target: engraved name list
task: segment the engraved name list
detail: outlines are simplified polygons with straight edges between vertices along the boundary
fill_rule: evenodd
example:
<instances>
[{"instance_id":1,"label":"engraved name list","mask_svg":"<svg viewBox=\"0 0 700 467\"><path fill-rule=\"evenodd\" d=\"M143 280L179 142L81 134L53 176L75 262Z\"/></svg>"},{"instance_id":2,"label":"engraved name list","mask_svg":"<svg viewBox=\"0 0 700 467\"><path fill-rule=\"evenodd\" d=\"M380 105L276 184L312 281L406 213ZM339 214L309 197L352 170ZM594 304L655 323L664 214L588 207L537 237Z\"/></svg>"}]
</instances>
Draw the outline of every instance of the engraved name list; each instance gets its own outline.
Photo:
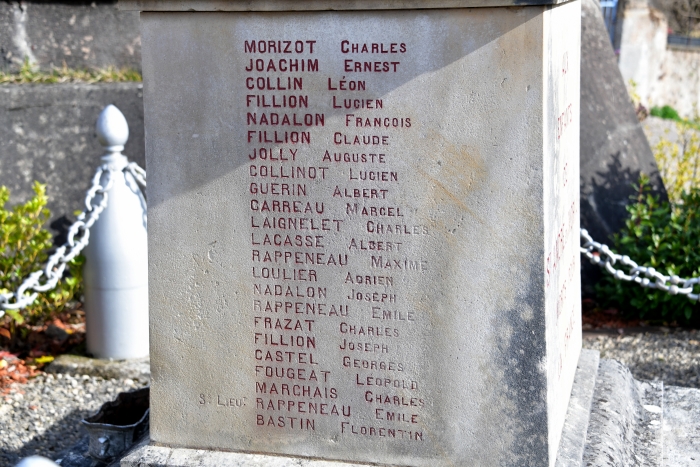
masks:
<instances>
[{"instance_id":1,"label":"engraved name list","mask_svg":"<svg viewBox=\"0 0 700 467\"><path fill-rule=\"evenodd\" d=\"M245 400L254 401L254 417L249 423L266 433L322 430L340 437L373 437L418 442L426 440L421 423L428 401L414 367L397 349L410 344L421 323L421 313L411 307L403 291L406 277L429 273L429 260L407 255L408 246L417 237L431 235L428 226L410 222L412 207L396 203L397 190L405 175L396 163L400 155L392 152L392 141L415 129L415 117L395 114L373 86L385 75L399 72L410 57L410 47L404 42L360 43L340 38L326 41L312 38L287 39L251 39L237 45L244 56L245 93L238 101L244 117L248 183L245 191L250 211L250 264L252 296L249 313L256 385Z\"/></svg>"}]
</instances>

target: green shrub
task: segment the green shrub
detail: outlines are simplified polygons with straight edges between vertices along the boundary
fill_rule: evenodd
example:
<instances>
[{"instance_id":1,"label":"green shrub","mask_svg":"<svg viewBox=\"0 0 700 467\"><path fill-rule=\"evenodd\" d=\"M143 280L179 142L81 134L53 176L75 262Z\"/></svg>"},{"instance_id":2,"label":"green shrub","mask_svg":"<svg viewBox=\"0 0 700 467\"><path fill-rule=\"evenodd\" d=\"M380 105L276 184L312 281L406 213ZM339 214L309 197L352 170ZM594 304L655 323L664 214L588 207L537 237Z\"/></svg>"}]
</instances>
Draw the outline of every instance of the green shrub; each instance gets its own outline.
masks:
<instances>
[{"instance_id":1,"label":"green shrub","mask_svg":"<svg viewBox=\"0 0 700 467\"><path fill-rule=\"evenodd\" d=\"M651 108L650 113L652 115L660 118L678 121L682 121L682 120L677 111L670 106L666 105L660 108L656 106Z\"/></svg>"},{"instance_id":2,"label":"green shrub","mask_svg":"<svg viewBox=\"0 0 700 467\"><path fill-rule=\"evenodd\" d=\"M0 293L15 292L29 274L44 267L53 246L51 234L43 227L51 215L47 207L46 186L35 181L33 188L35 196L23 204L17 205L8 210L5 206L11 193L5 186L0 186ZM69 263L68 271L53 290L39 294L36 300L25 309L5 311L16 324L21 324L26 321L32 323L48 319L53 315L63 310L70 300L79 293L82 286L81 267L84 258L79 256Z\"/></svg>"},{"instance_id":3,"label":"green shrub","mask_svg":"<svg viewBox=\"0 0 700 467\"><path fill-rule=\"evenodd\" d=\"M664 275L677 275L684 278L700 276L700 187L692 187L682 193L677 202L661 202L657 196L652 196L648 177L642 176L639 183L638 194L634 202L627 207L629 214L625 228L613 236L613 251L623 255L627 255L641 266L651 266ZM629 316L654 321L676 321L687 324L700 322L700 305L681 295L674 296L660 290L643 288L636 284L614 279L610 274L604 273L603 278L596 286L597 295L607 306L615 306ZM620 268L619 262L615 267Z\"/></svg>"}]
</instances>

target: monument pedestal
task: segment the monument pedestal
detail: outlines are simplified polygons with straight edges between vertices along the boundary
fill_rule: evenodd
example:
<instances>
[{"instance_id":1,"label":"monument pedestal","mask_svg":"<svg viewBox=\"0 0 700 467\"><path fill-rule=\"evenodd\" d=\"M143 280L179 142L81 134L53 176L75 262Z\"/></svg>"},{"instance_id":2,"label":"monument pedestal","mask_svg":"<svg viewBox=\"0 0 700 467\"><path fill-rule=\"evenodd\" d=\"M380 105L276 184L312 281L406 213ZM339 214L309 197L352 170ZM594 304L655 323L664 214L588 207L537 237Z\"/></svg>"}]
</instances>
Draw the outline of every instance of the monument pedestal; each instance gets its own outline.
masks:
<instances>
[{"instance_id":1,"label":"monument pedestal","mask_svg":"<svg viewBox=\"0 0 700 467\"><path fill-rule=\"evenodd\" d=\"M210 455L242 459L252 454L417 467L468 465L554 466L581 346L579 256L579 120L580 2L460 1L193 1L145 0L122 3L141 10L149 222L149 284L151 324L151 440L160 446L242 453Z\"/></svg>"},{"instance_id":2,"label":"monument pedestal","mask_svg":"<svg viewBox=\"0 0 700 467\"><path fill-rule=\"evenodd\" d=\"M620 465L642 465L652 467L689 467L695 465L700 456L700 389L664 386L662 382L636 381L625 366L613 360L599 360L598 351L582 350L556 461L556 467L570 467ZM290 457L283 457L152 446L141 446L121 460L121 467L280 467L290 465ZM293 462L296 467L361 467L361 465L296 458Z\"/></svg>"},{"instance_id":3,"label":"monument pedestal","mask_svg":"<svg viewBox=\"0 0 700 467\"><path fill-rule=\"evenodd\" d=\"M589 424L599 362L598 351L583 350L580 358L573 389L567 413L556 463L557 467L576 467L585 465L583 461L584 450ZM285 457L167 447L152 445L145 445L132 452L121 460L121 467L285 467L290 465L290 457ZM300 467L368 467L368 464L359 464L298 458L294 458L294 465ZM653 466L659 464L643 464Z\"/></svg>"}]
</instances>

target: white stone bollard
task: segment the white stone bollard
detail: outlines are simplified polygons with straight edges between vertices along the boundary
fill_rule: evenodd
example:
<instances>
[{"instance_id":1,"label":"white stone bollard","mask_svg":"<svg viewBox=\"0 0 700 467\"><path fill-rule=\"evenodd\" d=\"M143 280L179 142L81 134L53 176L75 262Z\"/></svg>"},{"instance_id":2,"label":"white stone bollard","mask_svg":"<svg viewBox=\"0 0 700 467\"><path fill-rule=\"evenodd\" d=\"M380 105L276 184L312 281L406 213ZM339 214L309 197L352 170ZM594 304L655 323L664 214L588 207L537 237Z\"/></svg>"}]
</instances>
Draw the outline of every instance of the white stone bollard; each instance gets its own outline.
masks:
<instances>
[{"instance_id":1,"label":"white stone bollard","mask_svg":"<svg viewBox=\"0 0 700 467\"><path fill-rule=\"evenodd\" d=\"M40 456L31 456L21 460L15 467L58 467L58 464L44 457Z\"/></svg>"},{"instance_id":2,"label":"white stone bollard","mask_svg":"<svg viewBox=\"0 0 700 467\"><path fill-rule=\"evenodd\" d=\"M129 135L128 125L124 116L116 106L108 105L101 113L96 124L97 137L108 153L101 158L111 169L103 174L101 183L104 187L109 176L114 179L108 191L107 206L91 229L89 242L85 250L84 281L87 345L88 352L99 358L122 359L146 357L149 353L147 232L146 219L146 204L142 193L132 175L124 170L128 163L127 158L121 154Z\"/></svg>"}]
</instances>

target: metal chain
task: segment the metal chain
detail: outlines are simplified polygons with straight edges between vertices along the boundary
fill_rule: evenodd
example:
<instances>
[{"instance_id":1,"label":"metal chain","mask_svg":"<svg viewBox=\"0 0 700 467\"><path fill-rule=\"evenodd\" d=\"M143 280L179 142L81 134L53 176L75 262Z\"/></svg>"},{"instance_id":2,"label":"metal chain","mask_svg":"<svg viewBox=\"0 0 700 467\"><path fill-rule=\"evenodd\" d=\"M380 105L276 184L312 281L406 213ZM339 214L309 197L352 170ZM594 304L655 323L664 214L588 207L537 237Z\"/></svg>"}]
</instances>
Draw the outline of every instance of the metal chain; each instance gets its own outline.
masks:
<instances>
[{"instance_id":1,"label":"metal chain","mask_svg":"<svg viewBox=\"0 0 700 467\"><path fill-rule=\"evenodd\" d=\"M685 295L691 300L696 301L700 298L700 293L693 293L693 288L700 283L700 277L685 279L675 275L667 276L662 274L651 267L640 266L626 255L619 255L610 250L608 246L594 241L585 229L581 229L580 235L584 245L579 249L592 263L603 267L618 280L634 282L645 288L657 289L673 295ZM628 268L627 272L613 267L617 262Z\"/></svg>"},{"instance_id":2,"label":"metal chain","mask_svg":"<svg viewBox=\"0 0 700 467\"><path fill-rule=\"evenodd\" d=\"M124 170L128 171L132 175L137 182L145 188L147 186L146 179L146 171L134 162L129 162Z\"/></svg>"},{"instance_id":3,"label":"metal chain","mask_svg":"<svg viewBox=\"0 0 700 467\"><path fill-rule=\"evenodd\" d=\"M112 169L106 164L97 169L92 181L92 186L87 191L85 201L86 208L79 216L68 232L68 240L48 260L44 269L33 272L20 286L16 292L0 294L0 318L5 314L3 310L24 308L34 302L39 292L45 292L54 288L64 272L67 263L77 256L88 243L91 228L107 205L108 192L113 183ZM700 293L693 293L693 288L700 283L700 277L685 279L675 275L667 276L660 273L651 267L640 266L627 256L614 253L607 245L595 242L585 229L580 229L580 235L584 245L580 249L581 253L593 263L604 268L617 279L634 282L645 288L657 289L673 295L686 295L690 300L697 301L700 297ZM135 163L131 161L123 170L131 174L138 184L146 187L146 171ZM619 262L623 266L629 268L628 272L612 267ZM102 175L106 173L106 184L102 187L101 182ZM41 276L47 276L44 284L40 283ZM30 289L35 292L26 294Z\"/></svg>"},{"instance_id":4,"label":"metal chain","mask_svg":"<svg viewBox=\"0 0 700 467\"><path fill-rule=\"evenodd\" d=\"M29 275L14 293L11 292L0 294L0 317L4 316L4 310L12 310L24 308L32 304L37 297L39 292L45 292L54 288L63 275L67 263L76 258L89 242L90 230L106 207L108 199L108 192L114 183L113 170L107 163L98 168L92 180L92 186L87 190L85 200L85 209L71 226L68 231L67 242L58 248L49 258L43 270L35 271ZM146 172L136 164L131 162L123 170L129 172L140 185L146 186ZM101 185L103 174L105 178L105 184ZM40 282L42 276L46 277L44 283Z\"/></svg>"}]
</instances>

